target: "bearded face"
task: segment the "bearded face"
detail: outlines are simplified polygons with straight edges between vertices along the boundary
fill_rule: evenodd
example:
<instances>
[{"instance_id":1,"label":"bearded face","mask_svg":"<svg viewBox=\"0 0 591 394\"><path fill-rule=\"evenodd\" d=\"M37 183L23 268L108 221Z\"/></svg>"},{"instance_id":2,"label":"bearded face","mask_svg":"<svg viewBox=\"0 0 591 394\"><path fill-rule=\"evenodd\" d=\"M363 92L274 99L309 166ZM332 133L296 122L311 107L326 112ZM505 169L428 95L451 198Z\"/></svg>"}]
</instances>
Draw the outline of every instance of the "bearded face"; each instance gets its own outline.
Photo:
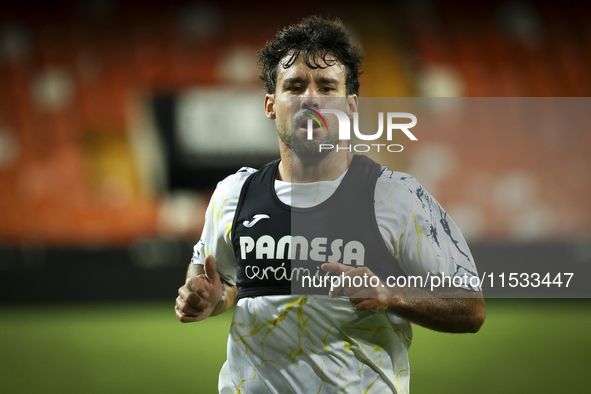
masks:
<instances>
[{"instance_id":1,"label":"bearded face","mask_svg":"<svg viewBox=\"0 0 591 394\"><path fill-rule=\"evenodd\" d=\"M349 105L351 99L356 96L346 96L346 69L335 60L324 65L324 68L310 68L300 55L288 68L279 67L277 78L276 91L274 95L267 95L266 102L267 116L275 120L279 137L283 145L302 161L316 162L321 160L332 151L326 148L320 150L321 144L329 144L336 147L339 142L338 120L335 115L330 114L320 115L321 108L327 108L338 109L344 112L351 109ZM311 133L308 132L308 121L312 122Z\"/></svg>"},{"instance_id":2,"label":"bearded face","mask_svg":"<svg viewBox=\"0 0 591 394\"><path fill-rule=\"evenodd\" d=\"M277 123L278 132L280 140L298 157L304 161L318 161L323 159L331 151L327 149L320 150L321 144L328 144L335 146L339 143L338 122L333 121L332 116L326 116L326 126L322 120L318 121L318 115L314 115L312 111L298 102L303 100L293 99L292 108L298 108L298 112L294 114L290 122ZM311 137L309 131L309 126L311 126Z\"/></svg>"}]
</instances>

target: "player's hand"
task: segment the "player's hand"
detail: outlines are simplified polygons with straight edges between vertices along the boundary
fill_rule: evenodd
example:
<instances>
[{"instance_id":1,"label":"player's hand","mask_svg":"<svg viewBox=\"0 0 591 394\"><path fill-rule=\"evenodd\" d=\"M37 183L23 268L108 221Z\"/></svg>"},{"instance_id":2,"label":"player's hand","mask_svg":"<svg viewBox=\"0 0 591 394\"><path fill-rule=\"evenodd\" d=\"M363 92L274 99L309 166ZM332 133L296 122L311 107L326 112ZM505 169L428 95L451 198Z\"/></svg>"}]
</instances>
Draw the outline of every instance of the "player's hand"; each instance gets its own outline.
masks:
<instances>
[{"instance_id":1,"label":"player's hand","mask_svg":"<svg viewBox=\"0 0 591 394\"><path fill-rule=\"evenodd\" d=\"M216 268L216 263L214 257L210 255L205 258L204 265L205 274L193 277L187 279L185 285L178 289L179 296L176 299L175 312L179 320L184 323L200 321L210 316L212 311L221 299L223 292L223 286Z\"/></svg>"},{"instance_id":2,"label":"player's hand","mask_svg":"<svg viewBox=\"0 0 591 394\"><path fill-rule=\"evenodd\" d=\"M339 276L350 277L352 281L343 280L339 286L335 286L329 293L330 298L336 298L341 292L345 295L349 297L351 303L353 303L358 311L372 310L377 311L383 311L388 309L393 296L390 288L385 285L373 272L366 267L356 268L339 263L325 263L320 268L326 271L338 274ZM358 280L354 281L353 277L360 277L361 281ZM361 286L354 286L354 283L361 283Z\"/></svg>"}]
</instances>

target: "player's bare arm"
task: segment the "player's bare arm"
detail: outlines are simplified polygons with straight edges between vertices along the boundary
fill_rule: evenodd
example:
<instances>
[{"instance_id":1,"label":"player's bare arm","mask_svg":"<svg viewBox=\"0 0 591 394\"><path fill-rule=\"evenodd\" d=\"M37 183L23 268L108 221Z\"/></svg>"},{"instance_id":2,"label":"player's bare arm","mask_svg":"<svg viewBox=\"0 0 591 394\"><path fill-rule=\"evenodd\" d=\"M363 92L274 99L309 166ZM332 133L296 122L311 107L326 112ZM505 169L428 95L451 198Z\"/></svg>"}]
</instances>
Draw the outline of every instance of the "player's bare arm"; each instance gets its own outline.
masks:
<instances>
[{"instance_id":1,"label":"player's bare arm","mask_svg":"<svg viewBox=\"0 0 591 394\"><path fill-rule=\"evenodd\" d=\"M175 312L179 320L183 323L201 321L211 316L215 316L224 312L230 308L233 304L238 292L237 287L230 284L221 279L216 269L216 263L214 257L210 255L205 260L204 265L200 265L191 263L188 268L185 284L179 288L179 295L176 300Z\"/></svg>"},{"instance_id":2,"label":"player's bare arm","mask_svg":"<svg viewBox=\"0 0 591 394\"><path fill-rule=\"evenodd\" d=\"M384 284L384 286L366 287L343 286L334 288L329 295L334 298L341 292L346 295L359 311L371 310L378 311L388 311L412 322L433 330L452 333L474 333L480 330L485 318L485 307L482 293L470 291L460 288L438 288L437 299L426 289L411 286L401 287L389 287ZM322 269L347 276L375 276L367 267L355 268L338 263L323 264Z\"/></svg>"},{"instance_id":3,"label":"player's bare arm","mask_svg":"<svg viewBox=\"0 0 591 394\"><path fill-rule=\"evenodd\" d=\"M404 287L396 289L399 291L398 297L389 299L389 311L412 322L433 330L454 333L477 333L485 320L485 305L481 292L474 292L459 288L448 287L439 289L438 294L446 298L429 298L428 291L421 288ZM363 303L363 299L353 298L354 302ZM371 307L371 299L368 304L362 307ZM471 293L467 298L466 293Z\"/></svg>"}]
</instances>

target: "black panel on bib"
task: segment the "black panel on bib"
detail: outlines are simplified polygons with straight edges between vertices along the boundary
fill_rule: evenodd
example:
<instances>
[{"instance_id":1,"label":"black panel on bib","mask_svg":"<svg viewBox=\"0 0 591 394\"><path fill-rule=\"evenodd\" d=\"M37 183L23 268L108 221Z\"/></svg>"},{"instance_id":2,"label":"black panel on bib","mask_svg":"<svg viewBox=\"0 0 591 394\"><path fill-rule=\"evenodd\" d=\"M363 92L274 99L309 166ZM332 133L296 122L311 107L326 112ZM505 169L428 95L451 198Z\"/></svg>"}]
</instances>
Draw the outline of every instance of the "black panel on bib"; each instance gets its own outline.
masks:
<instances>
[{"instance_id":1,"label":"black panel on bib","mask_svg":"<svg viewBox=\"0 0 591 394\"><path fill-rule=\"evenodd\" d=\"M387 248L377 226L374 205L375 186L382 167L367 157L355 155L345 176L336 191L326 201L312 208L293 208L281 202L276 195L274 186L279 160L269 163L246 180L241 191L232 228L232 240L238 267L237 278L239 298L270 295L309 294L328 294L330 280L327 287L310 285L310 281L304 283L306 288L301 287L303 276L316 276L316 284L320 284L320 277L328 274L319 268L324 262L339 262L356 268L365 266L385 281L387 277L401 272L395 259Z\"/></svg>"}]
</instances>

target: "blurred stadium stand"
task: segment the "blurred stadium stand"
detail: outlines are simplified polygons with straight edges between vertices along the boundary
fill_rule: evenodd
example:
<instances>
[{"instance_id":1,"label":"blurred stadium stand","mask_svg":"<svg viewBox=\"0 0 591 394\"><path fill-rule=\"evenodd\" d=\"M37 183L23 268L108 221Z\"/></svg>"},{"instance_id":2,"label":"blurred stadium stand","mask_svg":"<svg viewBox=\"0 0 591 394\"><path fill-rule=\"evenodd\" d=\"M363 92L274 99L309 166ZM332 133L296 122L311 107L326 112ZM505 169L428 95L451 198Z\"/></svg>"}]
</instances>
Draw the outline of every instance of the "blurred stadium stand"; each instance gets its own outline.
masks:
<instances>
[{"instance_id":1,"label":"blurred stadium stand","mask_svg":"<svg viewBox=\"0 0 591 394\"><path fill-rule=\"evenodd\" d=\"M363 97L461 96L470 97L583 97L591 94L591 4L585 1L506 1L497 3L460 1L348 2L327 1L295 11L286 7L270 10L265 3L212 2L96 1L8 2L0 2L0 249L3 301L17 301L16 289L31 272L44 272L69 281L103 270L102 277L114 291L105 291L103 299L130 297L120 288L139 274L156 289L158 276L167 295L178 287L191 254L191 243L199 238L205 208L216 181L237 170L237 166L210 168L176 160L175 141L163 130L156 105L193 87L220 88L264 94L255 65L255 52L280 28L312 13L342 17L366 52L366 71L362 78ZM466 143L490 147L500 141L488 138L498 130L486 130L469 142L455 135L429 139L431 151L413 153L460 162L447 177L445 186L434 193L476 245L493 241L503 245L514 242L587 241L591 232L590 140L587 121L577 135L570 135L571 143L559 144L557 136L525 135L512 140L511 149L520 160L507 162L501 154L486 160ZM530 218L527 233L515 231L514 213L531 205L531 193L539 195L538 205L547 207ZM150 255L134 252L141 246L170 257L170 263L150 263ZM483 191L465 204L466 182ZM393 163L395 168L413 173L412 159ZM164 296L161 289L146 294L147 298ZM261 156L243 164L260 166ZM507 190L513 190L515 197L506 204ZM550 176L560 187L547 186ZM540 153L552 151L552 161ZM56 293L55 300L67 299ZM100 293L87 297L101 299Z\"/></svg>"}]
</instances>

